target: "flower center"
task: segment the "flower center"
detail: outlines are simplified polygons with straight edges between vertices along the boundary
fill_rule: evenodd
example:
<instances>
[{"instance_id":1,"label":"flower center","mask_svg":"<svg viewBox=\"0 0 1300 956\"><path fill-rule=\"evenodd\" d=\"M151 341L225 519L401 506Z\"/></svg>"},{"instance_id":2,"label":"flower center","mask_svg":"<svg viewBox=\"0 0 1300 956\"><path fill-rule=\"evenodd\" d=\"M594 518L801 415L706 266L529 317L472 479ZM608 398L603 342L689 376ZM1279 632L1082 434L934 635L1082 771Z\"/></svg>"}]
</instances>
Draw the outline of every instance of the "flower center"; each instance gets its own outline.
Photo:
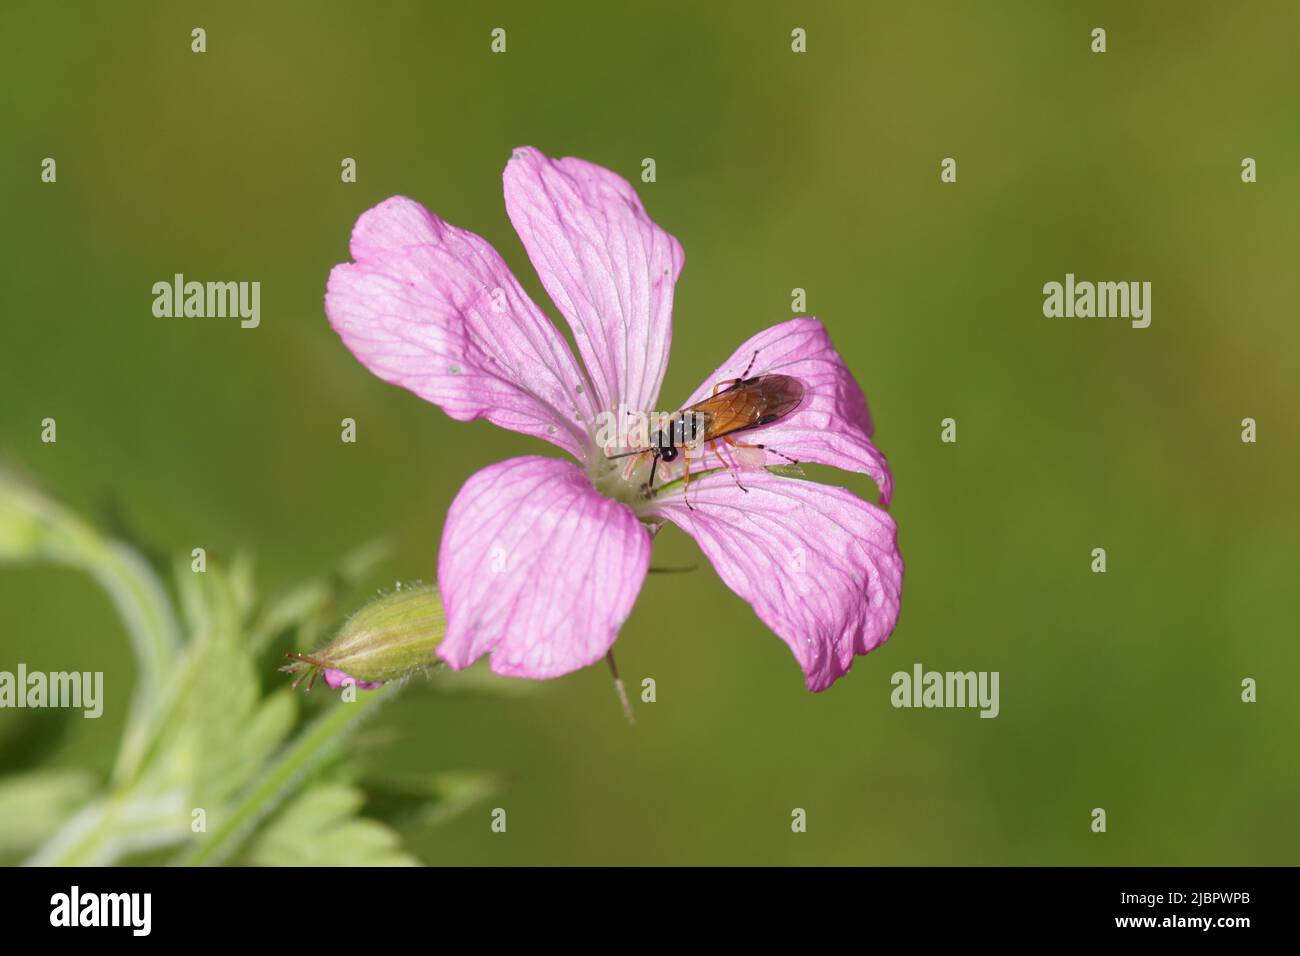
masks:
<instances>
[{"instance_id":1,"label":"flower center","mask_svg":"<svg viewBox=\"0 0 1300 956\"><path fill-rule=\"evenodd\" d=\"M648 502L645 486L649 472L637 456L625 458L610 459L601 448L593 443L593 448L588 457L588 472L593 485L601 494L632 507L635 512Z\"/></svg>"}]
</instances>

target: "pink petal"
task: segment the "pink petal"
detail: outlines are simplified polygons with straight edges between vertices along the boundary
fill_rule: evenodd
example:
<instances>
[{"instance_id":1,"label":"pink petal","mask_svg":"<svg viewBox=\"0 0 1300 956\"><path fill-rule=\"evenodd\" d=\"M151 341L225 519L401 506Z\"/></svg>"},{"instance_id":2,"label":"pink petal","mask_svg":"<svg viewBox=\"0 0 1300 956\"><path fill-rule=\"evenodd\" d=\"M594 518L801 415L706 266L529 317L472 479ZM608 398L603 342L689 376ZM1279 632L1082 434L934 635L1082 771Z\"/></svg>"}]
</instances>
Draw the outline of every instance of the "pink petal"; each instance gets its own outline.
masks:
<instances>
[{"instance_id":1,"label":"pink petal","mask_svg":"<svg viewBox=\"0 0 1300 956\"><path fill-rule=\"evenodd\" d=\"M383 685L383 681L370 682L358 681L343 671L332 668L326 668L323 672L324 681L330 688L337 689L350 682L359 689L368 690L375 689Z\"/></svg>"},{"instance_id":2,"label":"pink petal","mask_svg":"<svg viewBox=\"0 0 1300 956\"><path fill-rule=\"evenodd\" d=\"M647 571L651 548L649 533L627 506L597 493L587 475L570 461L523 456L489 466L472 476L460 490L448 513L439 556L438 581L447 616L447 631L437 654L454 669L464 668L489 651L493 672L537 679L553 678L596 662L607 653L634 603Z\"/></svg>"},{"instance_id":3,"label":"pink petal","mask_svg":"<svg viewBox=\"0 0 1300 956\"><path fill-rule=\"evenodd\" d=\"M608 170L576 158L552 160L533 148L516 149L504 172L505 201L510 217L545 288L572 327L580 353L596 389L599 408L616 411L620 401L636 411L653 410L668 360L673 290L685 258L678 242L649 218L630 183Z\"/></svg>"},{"instance_id":4,"label":"pink petal","mask_svg":"<svg viewBox=\"0 0 1300 956\"><path fill-rule=\"evenodd\" d=\"M894 485L885 457L870 440L873 428L864 394L832 344L824 327L816 318L796 318L764 330L745 342L681 407L689 406L711 395L718 383L740 377L753 360L750 377L775 372L797 377L805 386L804 402L792 413L771 425L732 436L744 444L761 443L799 461L827 465L871 475L881 490L882 504L888 506ZM767 465L789 464L782 456L768 452Z\"/></svg>"},{"instance_id":5,"label":"pink petal","mask_svg":"<svg viewBox=\"0 0 1300 956\"><path fill-rule=\"evenodd\" d=\"M585 379L562 336L526 294L495 250L481 237L448 224L410 199L394 196L363 214L354 228L350 250L356 263L337 265L330 274L325 305L331 324L357 358L381 379L404 387L436 404L458 421L483 417L503 427L545 439L582 458L590 446L585 424L594 416Z\"/></svg>"},{"instance_id":6,"label":"pink petal","mask_svg":"<svg viewBox=\"0 0 1300 956\"><path fill-rule=\"evenodd\" d=\"M717 472L689 485L691 511L680 494L670 494L654 509L694 537L725 583L753 606L759 618L788 644L804 672L809 691L822 691L851 668L854 655L867 653L888 639L898 619L903 571L894 522L887 512L841 488L759 472L741 475L748 492L743 492L727 472Z\"/></svg>"}]
</instances>

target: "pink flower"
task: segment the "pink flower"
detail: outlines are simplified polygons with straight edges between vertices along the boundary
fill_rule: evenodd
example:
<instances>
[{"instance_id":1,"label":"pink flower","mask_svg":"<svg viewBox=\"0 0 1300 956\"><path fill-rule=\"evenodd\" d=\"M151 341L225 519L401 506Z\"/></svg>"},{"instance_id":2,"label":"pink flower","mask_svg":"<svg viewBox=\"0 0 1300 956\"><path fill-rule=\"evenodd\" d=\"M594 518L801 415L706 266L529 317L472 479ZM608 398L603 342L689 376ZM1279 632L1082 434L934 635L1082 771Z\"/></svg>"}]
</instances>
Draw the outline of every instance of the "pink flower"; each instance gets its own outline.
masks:
<instances>
[{"instance_id":1,"label":"pink flower","mask_svg":"<svg viewBox=\"0 0 1300 956\"><path fill-rule=\"evenodd\" d=\"M778 475L762 466L787 464L786 458L865 473L877 482L887 506L893 485L885 458L872 443L867 402L818 320L800 317L763 330L744 343L680 408L709 396L720 381L737 378L753 362L752 376L779 373L799 379L805 396L794 411L770 425L733 436L768 447L743 453L749 468L695 468L688 506L675 471L661 464L654 495L646 495L650 456L611 461L595 440L601 413L654 412L669 353L673 288L684 262L680 244L649 218L631 185L610 171L573 157L553 161L533 148L516 149L504 172L506 210L545 288L573 331L582 363L487 242L440 219L409 198L393 197L361 215L351 237L352 262L332 269L325 301L329 321L355 356L380 378L407 388L459 420L482 418L551 443L577 460L526 455L490 466L469 478L450 507L437 570L449 628L437 654L456 670L489 653L495 673L541 679L556 677L601 660L612 646L648 573L653 529L670 520L694 537L721 577L790 646L812 691L823 690L889 636L898 618L902 573L894 522L885 511L841 488Z\"/></svg>"}]
</instances>

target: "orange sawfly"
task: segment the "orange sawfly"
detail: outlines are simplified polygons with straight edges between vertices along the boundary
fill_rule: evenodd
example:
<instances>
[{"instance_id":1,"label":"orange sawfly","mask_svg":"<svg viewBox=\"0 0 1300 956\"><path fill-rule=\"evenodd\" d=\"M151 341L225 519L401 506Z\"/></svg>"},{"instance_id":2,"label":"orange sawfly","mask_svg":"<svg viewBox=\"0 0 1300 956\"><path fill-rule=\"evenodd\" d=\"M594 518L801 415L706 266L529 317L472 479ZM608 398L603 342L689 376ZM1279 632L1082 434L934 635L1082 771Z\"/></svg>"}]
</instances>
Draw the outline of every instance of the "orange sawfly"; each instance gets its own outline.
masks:
<instances>
[{"instance_id":1,"label":"orange sawfly","mask_svg":"<svg viewBox=\"0 0 1300 956\"><path fill-rule=\"evenodd\" d=\"M690 450L721 440L733 448L755 448L770 451L796 465L796 460L764 444L742 444L731 436L777 422L794 412L803 401L805 390L803 383L793 376L775 373L748 377L757 355L757 351L740 377L717 383L711 396L670 415L651 436L648 447L607 457L614 458L650 454L653 458L646 490L647 495L652 494L659 461L671 463L681 455L684 462L684 496L690 481ZM728 466L714 445L715 454Z\"/></svg>"}]
</instances>

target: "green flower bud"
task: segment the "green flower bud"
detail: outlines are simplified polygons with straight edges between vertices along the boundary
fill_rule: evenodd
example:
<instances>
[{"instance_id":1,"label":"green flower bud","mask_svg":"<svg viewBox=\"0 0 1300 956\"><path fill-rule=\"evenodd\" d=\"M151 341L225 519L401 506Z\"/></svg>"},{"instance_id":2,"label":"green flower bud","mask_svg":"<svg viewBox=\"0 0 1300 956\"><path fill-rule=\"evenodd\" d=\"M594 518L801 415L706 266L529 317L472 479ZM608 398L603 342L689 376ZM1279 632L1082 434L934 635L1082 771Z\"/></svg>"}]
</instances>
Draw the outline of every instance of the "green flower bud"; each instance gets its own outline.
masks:
<instances>
[{"instance_id":1,"label":"green flower bud","mask_svg":"<svg viewBox=\"0 0 1300 956\"><path fill-rule=\"evenodd\" d=\"M294 661L280 670L300 675L293 686L309 678L308 691L321 671L328 686L338 687L350 678L360 689L369 689L437 664L436 649L445 634L445 614L436 586L431 585L400 587L392 593L378 598L349 618L332 642L311 654L287 654Z\"/></svg>"}]
</instances>

